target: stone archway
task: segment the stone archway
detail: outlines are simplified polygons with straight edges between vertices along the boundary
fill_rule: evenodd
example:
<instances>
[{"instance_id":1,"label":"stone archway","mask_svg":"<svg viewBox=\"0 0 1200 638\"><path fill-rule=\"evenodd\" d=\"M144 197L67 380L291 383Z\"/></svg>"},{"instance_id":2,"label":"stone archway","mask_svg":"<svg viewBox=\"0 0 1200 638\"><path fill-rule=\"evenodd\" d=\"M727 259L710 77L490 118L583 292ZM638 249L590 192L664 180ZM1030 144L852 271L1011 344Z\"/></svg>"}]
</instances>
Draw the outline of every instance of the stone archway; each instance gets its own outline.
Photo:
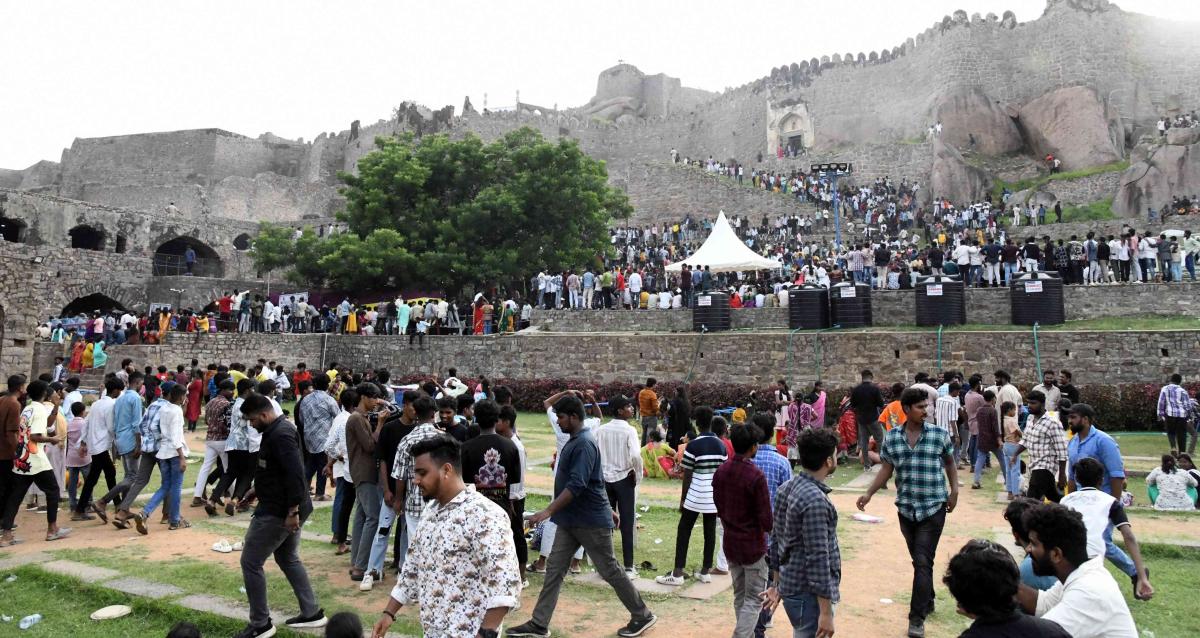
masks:
<instances>
[{"instance_id":1,"label":"stone archway","mask_svg":"<svg viewBox=\"0 0 1200 638\"><path fill-rule=\"evenodd\" d=\"M68 232L71 240L71 248L98 251L104 251L106 237L105 233L102 229L87 225L77 225Z\"/></svg>"},{"instance_id":2,"label":"stone archway","mask_svg":"<svg viewBox=\"0 0 1200 638\"><path fill-rule=\"evenodd\" d=\"M806 104L799 102L769 108L768 151L773 156L778 156L781 152L785 155L796 155L814 145L815 137L813 123Z\"/></svg>"},{"instance_id":3,"label":"stone archway","mask_svg":"<svg viewBox=\"0 0 1200 638\"><path fill-rule=\"evenodd\" d=\"M92 293L74 299L64 306L59 316L64 317L74 316L82 313L90 316L93 312L98 311L104 313L114 310L123 311L129 310L123 303L102 293Z\"/></svg>"},{"instance_id":4,"label":"stone archway","mask_svg":"<svg viewBox=\"0 0 1200 638\"><path fill-rule=\"evenodd\" d=\"M3 306L0 306L0 368L1 370L4 364L3 353L5 342L5 331L6 315Z\"/></svg>"},{"instance_id":5,"label":"stone archway","mask_svg":"<svg viewBox=\"0 0 1200 638\"><path fill-rule=\"evenodd\" d=\"M223 277L224 267L220 257L214 249L196 238L185 236L178 236L160 244L154 253L153 276L191 275L206 277ZM189 274L188 261L189 248L195 260Z\"/></svg>"}]
</instances>

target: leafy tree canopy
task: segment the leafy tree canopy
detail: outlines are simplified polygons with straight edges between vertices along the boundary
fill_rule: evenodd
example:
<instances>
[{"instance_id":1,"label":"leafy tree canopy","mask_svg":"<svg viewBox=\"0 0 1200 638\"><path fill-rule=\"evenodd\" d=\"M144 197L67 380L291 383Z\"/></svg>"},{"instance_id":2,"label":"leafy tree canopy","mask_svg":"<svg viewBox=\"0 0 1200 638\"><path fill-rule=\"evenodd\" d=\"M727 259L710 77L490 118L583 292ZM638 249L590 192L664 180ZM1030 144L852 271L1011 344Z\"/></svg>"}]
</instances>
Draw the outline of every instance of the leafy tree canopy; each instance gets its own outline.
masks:
<instances>
[{"instance_id":1,"label":"leafy tree canopy","mask_svg":"<svg viewBox=\"0 0 1200 638\"><path fill-rule=\"evenodd\" d=\"M443 135L376 138L376 149L358 161L358 174L339 173L347 206L338 215L350 231L320 239L309 229L293 240L291 231L264 225L254 243L255 265L264 270L290 265L288 276L294 283L350 290L363 287L410 286L439 289L453 295L468 287L478 288L522 280L532 272L574 269L593 263L608 247L609 221L628 217L632 209L624 193L608 185L605 164L584 154L573 140L546 141L537 130L521 128L487 145L471 134L458 141Z\"/></svg>"}]
</instances>

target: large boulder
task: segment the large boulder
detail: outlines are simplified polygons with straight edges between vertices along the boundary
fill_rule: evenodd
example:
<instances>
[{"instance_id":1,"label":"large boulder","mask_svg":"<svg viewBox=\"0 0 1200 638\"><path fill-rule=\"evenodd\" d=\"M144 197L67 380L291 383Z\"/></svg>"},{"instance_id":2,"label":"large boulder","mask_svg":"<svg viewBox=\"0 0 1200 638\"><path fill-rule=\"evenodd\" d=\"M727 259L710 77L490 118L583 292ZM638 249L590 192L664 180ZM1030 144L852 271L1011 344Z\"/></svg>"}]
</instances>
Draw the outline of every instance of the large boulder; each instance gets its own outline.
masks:
<instances>
[{"instance_id":1,"label":"large boulder","mask_svg":"<svg viewBox=\"0 0 1200 638\"><path fill-rule=\"evenodd\" d=\"M992 186L992 179L986 172L966 163L958 150L938 137L934 141L934 156L931 174L931 194L936 197L944 197L956 204L964 204L982 199Z\"/></svg>"},{"instance_id":2,"label":"large boulder","mask_svg":"<svg viewBox=\"0 0 1200 638\"><path fill-rule=\"evenodd\" d=\"M1167 144L1172 145L1185 146L1195 144L1200 142L1200 127L1191 127L1187 128L1172 128L1167 131L1166 140Z\"/></svg>"},{"instance_id":3,"label":"large boulder","mask_svg":"<svg viewBox=\"0 0 1200 638\"><path fill-rule=\"evenodd\" d=\"M974 150L990 155L997 155L1018 152L1023 146L1022 137L1012 118L1007 115L1004 108L978 88L962 87L942 96L935 104L933 111L935 121L940 121L943 125L942 137L949 143L959 148L971 148L970 140L974 138Z\"/></svg>"},{"instance_id":4,"label":"large boulder","mask_svg":"<svg viewBox=\"0 0 1200 638\"><path fill-rule=\"evenodd\" d=\"M1165 145L1151 151L1146 160L1133 164L1122 174L1119 189L1114 199L1113 210L1123 217L1139 217L1144 215L1149 207L1158 210L1170 203L1172 196L1200 193L1200 143L1189 145Z\"/></svg>"},{"instance_id":5,"label":"large boulder","mask_svg":"<svg viewBox=\"0 0 1200 638\"><path fill-rule=\"evenodd\" d=\"M1117 162L1124 157L1124 137L1118 113L1107 106L1096 91L1089 87L1075 86L1055 90L1028 102L1019 109L1018 120L1034 153L1040 158L1051 153L1061 160L1066 171Z\"/></svg>"}]
</instances>

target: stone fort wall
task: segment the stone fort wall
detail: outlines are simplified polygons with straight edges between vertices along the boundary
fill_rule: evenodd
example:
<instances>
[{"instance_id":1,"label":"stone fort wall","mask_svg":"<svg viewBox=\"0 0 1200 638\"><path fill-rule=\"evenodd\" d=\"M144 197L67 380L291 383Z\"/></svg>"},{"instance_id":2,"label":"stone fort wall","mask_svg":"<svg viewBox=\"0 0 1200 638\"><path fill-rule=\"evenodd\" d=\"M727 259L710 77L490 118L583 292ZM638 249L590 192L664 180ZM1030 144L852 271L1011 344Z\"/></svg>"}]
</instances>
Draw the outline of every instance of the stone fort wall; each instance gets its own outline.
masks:
<instances>
[{"instance_id":1,"label":"stone fort wall","mask_svg":"<svg viewBox=\"0 0 1200 638\"><path fill-rule=\"evenodd\" d=\"M662 380L685 378L691 371L693 382L762 384L783 376L801 384L820 378L833 385L846 386L857 383L859 370L870 367L880 381L909 380L919 371L936 371L938 367L975 370L1009 369L1017 381L1030 382L1037 377L1032 335L1026 332L955 332L943 334L940 354L932 333L903 332L858 334L834 333L789 335L784 333L606 335L550 334L471 338L429 337L426 350L409 349L406 337L350 337L311 335L202 335L173 340L162 346L121 346L110 349L109 368L128 356L137 365L182 364L195 357L204 363L274 359L289 367L300 361L322 367L334 361L355 368L386 367L397 375L442 373L451 365L469 376L526 380L551 378L638 382L651 375ZM1155 382L1175 371L1192 369L1200 350L1200 331L1164 331L1160 332L1042 332L1039 343L1043 367L1071 369L1080 385Z\"/></svg>"}]
</instances>

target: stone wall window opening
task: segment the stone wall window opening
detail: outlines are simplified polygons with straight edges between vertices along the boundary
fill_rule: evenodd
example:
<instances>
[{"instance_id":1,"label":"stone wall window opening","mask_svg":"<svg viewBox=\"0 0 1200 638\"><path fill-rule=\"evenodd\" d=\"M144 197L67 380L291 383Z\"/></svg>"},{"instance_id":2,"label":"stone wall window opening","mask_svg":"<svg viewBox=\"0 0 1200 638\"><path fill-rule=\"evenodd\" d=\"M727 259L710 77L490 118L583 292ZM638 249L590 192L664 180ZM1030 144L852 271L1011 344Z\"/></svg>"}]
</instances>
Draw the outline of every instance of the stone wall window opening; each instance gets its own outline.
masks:
<instances>
[{"instance_id":1,"label":"stone wall window opening","mask_svg":"<svg viewBox=\"0 0 1200 638\"><path fill-rule=\"evenodd\" d=\"M114 251L119 254L123 254L127 252L128 246L128 239L125 235L120 235L115 239Z\"/></svg>"},{"instance_id":2,"label":"stone wall window opening","mask_svg":"<svg viewBox=\"0 0 1200 638\"><path fill-rule=\"evenodd\" d=\"M785 117L780 124L780 137L779 144L789 151L793 155L799 154L807 147L805 135L805 128L803 119L800 115L793 113Z\"/></svg>"},{"instance_id":3,"label":"stone wall window opening","mask_svg":"<svg viewBox=\"0 0 1200 638\"><path fill-rule=\"evenodd\" d=\"M0 236L5 242L14 243L25 243L27 239L28 228L26 223L20 220L4 217L0 217Z\"/></svg>"},{"instance_id":4,"label":"stone wall window opening","mask_svg":"<svg viewBox=\"0 0 1200 638\"><path fill-rule=\"evenodd\" d=\"M68 233L71 240L71 248L96 251L103 251L106 239L105 233L102 229L84 224L73 227Z\"/></svg>"},{"instance_id":5,"label":"stone wall window opening","mask_svg":"<svg viewBox=\"0 0 1200 638\"><path fill-rule=\"evenodd\" d=\"M124 304L102 293L94 293L76 298L63 307L60 317L70 317L82 314L90 316L96 311L106 313L114 310L125 313L128 309Z\"/></svg>"},{"instance_id":6,"label":"stone wall window opening","mask_svg":"<svg viewBox=\"0 0 1200 638\"><path fill-rule=\"evenodd\" d=\"M233 241L234 248L240 251L246 251L252 248L252 239L250 235L246 233L244 233L237 236Z\"/></svg>"},{"instance_id":7,"label":"stone wall window opening","mask_svg":"<svg viewBox=\"0 0 1200 638\"><path fill-rule=\"evenodd\" d=\"M219 278L224 274L223 264L219 255L212 247L193 237L179 236L162 243L155 251L153 257L153 276L171 276L188 275ZM196 258L189 266L188 253L189 247Z\"/></svg>"}]
</instances>

